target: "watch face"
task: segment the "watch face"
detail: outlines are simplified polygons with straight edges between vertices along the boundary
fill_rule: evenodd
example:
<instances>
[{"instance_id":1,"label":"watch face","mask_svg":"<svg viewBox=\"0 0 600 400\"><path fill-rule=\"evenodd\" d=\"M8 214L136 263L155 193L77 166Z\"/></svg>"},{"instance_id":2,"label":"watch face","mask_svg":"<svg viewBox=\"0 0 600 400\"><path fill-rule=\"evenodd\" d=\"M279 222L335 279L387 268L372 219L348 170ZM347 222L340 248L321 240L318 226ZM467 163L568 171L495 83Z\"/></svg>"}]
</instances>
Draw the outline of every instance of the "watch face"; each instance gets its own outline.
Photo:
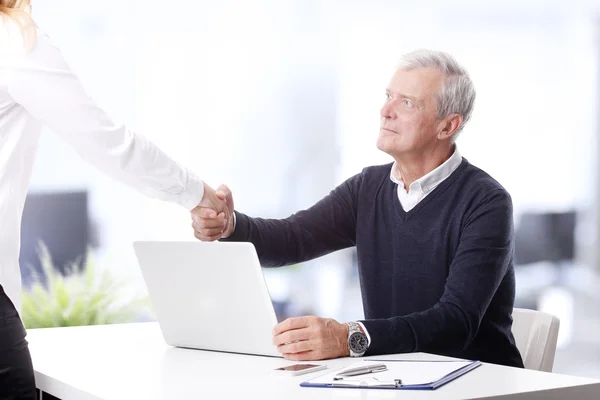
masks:
<instances>
[{"instance_id":1,"label":"watch face","mask_svg":"<svg viewBox=\"0 0 600 400\"><path fill-rule=\"evenodd\" d=\"M362 353L366 351L368 344L367 337L361 332L355 332L350 336L349 341L349 346L352 351L356 353Z\"/></svg>"}]
</instances>

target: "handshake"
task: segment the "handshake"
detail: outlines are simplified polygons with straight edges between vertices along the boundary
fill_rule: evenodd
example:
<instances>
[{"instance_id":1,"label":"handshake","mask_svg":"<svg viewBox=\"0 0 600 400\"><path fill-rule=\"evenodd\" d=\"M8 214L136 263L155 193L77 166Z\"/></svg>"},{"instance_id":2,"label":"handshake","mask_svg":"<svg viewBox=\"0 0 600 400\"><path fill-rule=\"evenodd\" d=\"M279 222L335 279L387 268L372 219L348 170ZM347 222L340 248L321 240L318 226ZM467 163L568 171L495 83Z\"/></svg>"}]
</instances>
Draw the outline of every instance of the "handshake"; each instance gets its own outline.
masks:
<instances>
[{"instance_id":1,"label":"handshake","mask_svg":"<svg viewBox=\"0 0 600 400\"><path fill-rule=\"evenodd\" d=\"M201 241L213 241L230 236L234 230L234 206L232 194L228 187L224 185L219 186L216 191L204 182L204 194L198 206L191 210L192 226L194 230L194 236Z\"/></svg>"}]
</instances>

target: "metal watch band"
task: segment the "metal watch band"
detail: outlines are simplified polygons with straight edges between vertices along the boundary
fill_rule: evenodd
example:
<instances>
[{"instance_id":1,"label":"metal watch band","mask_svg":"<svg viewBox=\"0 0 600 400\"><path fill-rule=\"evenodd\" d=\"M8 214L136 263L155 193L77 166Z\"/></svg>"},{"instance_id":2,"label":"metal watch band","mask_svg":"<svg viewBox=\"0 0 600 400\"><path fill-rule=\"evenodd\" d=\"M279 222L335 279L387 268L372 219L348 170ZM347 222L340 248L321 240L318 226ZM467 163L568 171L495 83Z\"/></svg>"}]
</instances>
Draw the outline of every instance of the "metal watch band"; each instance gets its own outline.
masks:
<instances>
[{"instance_id":1,"label":"metal watch band","mask_svg":"<svg viewBox=\"0 0 600 400\"><path fill-rule=\"evenodd\" d=\"M363 355L365 353L366 349L362 352L358 353L353 351L352 347L350 345L350 339L353 334L357 332L366 337L360 328L359 324L355 322L346 322L346 326L347 325L349 329L348 334L348 346L349 352L351 357L359 357Z\"/></svg>"}]
</instances>

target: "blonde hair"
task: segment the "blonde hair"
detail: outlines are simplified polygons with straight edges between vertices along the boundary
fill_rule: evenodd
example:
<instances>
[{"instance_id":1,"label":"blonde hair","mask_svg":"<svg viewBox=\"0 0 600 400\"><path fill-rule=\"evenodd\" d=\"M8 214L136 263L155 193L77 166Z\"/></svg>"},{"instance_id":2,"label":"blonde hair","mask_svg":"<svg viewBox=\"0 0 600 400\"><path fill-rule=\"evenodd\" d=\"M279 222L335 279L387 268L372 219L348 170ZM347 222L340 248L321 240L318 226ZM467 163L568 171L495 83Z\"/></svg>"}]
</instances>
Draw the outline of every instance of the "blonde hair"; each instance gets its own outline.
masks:
<instances>
[{"instance_id":1,"label":"blonde hair","mask_svg":"<svg viewBox=\"0 0 600 400\"><path fill-rule=\"evenodd\" d=\"M24 42L27 48L31 48L35 44L36 34L36 26L31 16L31 7L30 0L0 0L0 16L5 20L9 18L18 24L20 27Z\"/></svg>"}]
</instances>

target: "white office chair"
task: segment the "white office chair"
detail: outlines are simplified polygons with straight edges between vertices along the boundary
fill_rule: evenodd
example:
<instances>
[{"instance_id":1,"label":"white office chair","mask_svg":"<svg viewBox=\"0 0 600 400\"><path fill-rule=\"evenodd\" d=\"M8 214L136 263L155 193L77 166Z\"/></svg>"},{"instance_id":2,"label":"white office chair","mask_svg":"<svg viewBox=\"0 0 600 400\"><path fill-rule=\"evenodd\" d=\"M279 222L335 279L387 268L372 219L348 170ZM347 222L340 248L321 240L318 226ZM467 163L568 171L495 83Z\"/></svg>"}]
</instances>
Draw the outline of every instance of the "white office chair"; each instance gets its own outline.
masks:
<instances>
[{"instance_id":1,"label":"white office chair","mask_svg":"<svg viewBox=\"0 0 600 400\"><path fill-rule=\"evenodd\" d=\"M539 311L515 308L513 311L513 322L512 331L515 338L516 344L520 352L526 369L552 372L560 323L559 319L555 316Z\"/></svg>"}]
</instances>

